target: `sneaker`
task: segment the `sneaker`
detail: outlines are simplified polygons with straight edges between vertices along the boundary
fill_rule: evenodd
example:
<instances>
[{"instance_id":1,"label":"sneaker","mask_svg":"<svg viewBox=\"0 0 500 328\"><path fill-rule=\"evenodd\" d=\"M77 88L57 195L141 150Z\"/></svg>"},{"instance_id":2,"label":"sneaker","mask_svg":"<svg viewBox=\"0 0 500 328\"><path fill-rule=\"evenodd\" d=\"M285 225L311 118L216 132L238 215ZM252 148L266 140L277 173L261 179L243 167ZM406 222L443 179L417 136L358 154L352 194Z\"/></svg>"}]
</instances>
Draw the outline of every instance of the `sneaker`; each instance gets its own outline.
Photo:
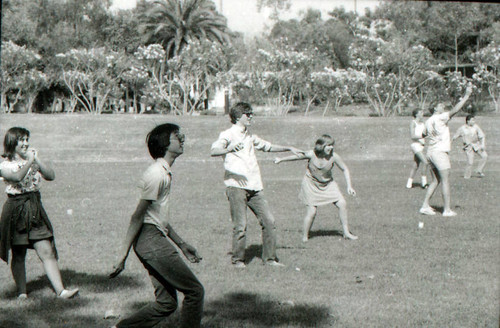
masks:
<instances>
[{"instance_id":1,"label":"sneaker","mask_svg":"<svg viewBox=\"0 0 500 328\"><path fill-rule=\"evenodd\" d=\"M235 263L233 263L233 267L236 268L246 268L246 264L244 262L240 261L239 261Z\"/></svg>"},{"instance_id":2,"label":"sneaker","mask_svg":"<svg viewBox=\"0 0 500 328\"><path fill-rule=\"evenodd\" d=\"M70 290L65 289L56 297L63 299L70 299L76 296L79 292L79 290L78 289L74 289Z\"/></svg>"},{"instance_id":3,"label":"sneaker","mask_svg":"<svg viewBox=\"0 0 500 328\"><path fill-rule=\"evenodd\" d=\"M407 189L411 189L413 185L413 181L412 180L408 180L406 186Z\"/></svg>"},{"instance_id":4,"label":"sneaker","mask_svg":"<svg viewBox=\"0 0 500 328\"><path fill-rule=\"evenodd\" d=\"M419 211L419 213L426 215L435 215L436 213L433 208L429 207L422 207Z\"/></svg>"},{"instance_id":5,"label":"sneaker","mask_svg":"<svg viewBox=\"0 0 500 328\"><path fill-rule=\"evenodd\" d=\"M483 178L481 177L485 177L485 174L481 172L477 172L478 176L478 177Z\"/></svg>"},{"instance_id":6,"label":"sneaker","mask_svg":"<svg viewBox=\"0 0 500 328\"><path fill-rule=\"evenodd\" d=\"M447 211L444 211L442 214L442 216L447 217L453 217L457 215L457 213L451 210Z\"/></svg>"},{"instance_id":7,"label":"sneaker","mask_svg":"<svg viewBox=\"0 0 500 328\"><path fill-rule=\"evenodd\" d=\"M265 262L265 265L269 266L280 267L284 267L285 265L274 260L269 260Z\"/></svg>"},{"instance_id":8,"label":"sneaker","mask_svg":"<svg viewBox=\"0 0 500 328\"><path fill-rule=\"evenodd\" d=\"M17 298L20 300L23 300L28 298L27 294L26 293L23 293L19 294Z\"/></svg>"}]
</instances>

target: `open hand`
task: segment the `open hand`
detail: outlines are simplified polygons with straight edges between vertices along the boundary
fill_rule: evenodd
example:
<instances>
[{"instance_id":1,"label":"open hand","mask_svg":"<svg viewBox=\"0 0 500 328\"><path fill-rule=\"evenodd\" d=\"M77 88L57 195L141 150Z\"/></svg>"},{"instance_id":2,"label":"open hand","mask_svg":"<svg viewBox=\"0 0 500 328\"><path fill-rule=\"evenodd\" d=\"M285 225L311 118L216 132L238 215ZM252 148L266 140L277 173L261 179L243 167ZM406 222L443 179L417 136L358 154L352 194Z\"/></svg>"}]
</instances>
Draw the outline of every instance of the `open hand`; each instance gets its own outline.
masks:
<instances>
[{"instance_id":1,"label":"open hand","mask_svg":"<svg viewBox=\"0 0 500 328\"><path fill-rule=\"evenodd\" d=\"M125 260L122 260L117 264L113 266L113 270L115 270L109 274L109 278L111 279L114 278L120 274L125 268Z\"/></svg>"},{"instance_id":2,"label":"open hand","mask_svg":"<svg viewBox=\"0 0 500 328\"><path fill-rule=\"evenodd\" d=\"M192 263L199 263L202 259L203 258L199 255L194 247L186 243L183 243L180 248L187 259Z\"/></svg>"}]
</instances>

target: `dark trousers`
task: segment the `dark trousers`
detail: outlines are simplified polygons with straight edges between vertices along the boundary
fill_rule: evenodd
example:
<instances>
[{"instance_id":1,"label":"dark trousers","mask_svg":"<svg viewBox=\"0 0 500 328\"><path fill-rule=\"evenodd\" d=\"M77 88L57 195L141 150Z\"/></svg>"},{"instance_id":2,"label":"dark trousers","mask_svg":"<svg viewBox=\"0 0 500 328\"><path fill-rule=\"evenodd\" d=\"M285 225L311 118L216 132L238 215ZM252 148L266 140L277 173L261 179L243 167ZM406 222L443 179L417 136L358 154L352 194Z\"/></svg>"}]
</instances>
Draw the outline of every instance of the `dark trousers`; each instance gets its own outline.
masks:
<instances>
[{"instance_id":1,"label":"dark trousers","mask_svg":"<svg viewBox=\"0 0 500 328\"><path fill-rule=\"evenodd\" d=\"M181 322L179 327L188 328L195 328L200 326L203 309L204 289L202 285L183 260L173 245L154 225L144 224L136 242L134 249L138 257L148 271L155 290L156 301L147 305L129 317L124 319L118 323L116 327L153 327L176 310L178 305L177 300L177 291L183 292L184 297L181 315Z\"/></svg>"},{"instance_id":2,"label":"dark trousers","mask_svg":"<svg viewBox=\"0 0 500 328\"><path fill-rule=\"evenodd\" d=\"M264 261L277 260L276 253L276 235L275 220L270 210L270 208L264 196L262 191L253 191L229 186L226 190L226 194L230 203L230 209L233 226L232 251L232 263L244 260L246 244L247 218L247 207L250 208L257 218L262 228L262 240L263 244L262 259Z\"/></svg>"}]
</instances>

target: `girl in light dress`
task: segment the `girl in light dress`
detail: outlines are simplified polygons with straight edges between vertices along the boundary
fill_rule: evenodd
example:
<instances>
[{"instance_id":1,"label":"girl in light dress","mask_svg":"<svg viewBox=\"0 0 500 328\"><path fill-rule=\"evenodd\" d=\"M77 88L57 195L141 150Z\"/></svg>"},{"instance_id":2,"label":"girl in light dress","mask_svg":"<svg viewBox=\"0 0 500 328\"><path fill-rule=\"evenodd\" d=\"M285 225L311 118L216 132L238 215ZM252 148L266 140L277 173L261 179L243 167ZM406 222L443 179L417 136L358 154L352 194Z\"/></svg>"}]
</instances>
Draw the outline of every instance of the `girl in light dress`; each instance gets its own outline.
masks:
<instances>
[{"instance_id":1,"label":"girl in light dress","mask_svg":"<svg viewBox=\"0 0 500 328\"><path fill-rule=\"evenodd\" d=\"M352 196L357 195L351 185L350 172L346 165L338 154L334 152L334 139L329 135L325 134L318 139L313 150L282 158L276 158L275 163L278 164L285 161L308 160L306 172L302 182L299 198L306 205L307 209L306 215L304 219L302 241L307 242L309 238L309 232L311 228L317 212L317 206L332 204L336 206L339 210L339 214L342 225L344 238L352 240L358 239L358 237L350 233L348 226L348 219L346 202L336 183L333 178L333 169L335 165L343 172L346 181L348 194Z\"/></svg>"},{"instance_id":2,"label":"girl in light dress","mask_svg":"<svg viewBox=\"0 0 500 328\"><path fill-rule=\"evenodd\" d=\"M20 127L13 127L7 131L4 140L4 161L0 163L0 174L6 184L7 200L4 204L0 220L0 258L8 263L9 251L12 250L11 270L17 288L18 298L23 299L27 298L26 279L26 268L25 261L28 248L34 249L42 262L46 273L58 298L68 299L73 297L78 293L78 289L69 290L64 288L57 260L57 252L55 246L52 225L41 203L40 188L41 177L49 181L54 180L55 174L53 170L45 161L41 160L37 151L29 147L30 131Z\"/></svg>"},{"instance_id":3,"label":"girl in light dress","mask_svg":"<svg viewBox=\"0 0 500 328\"><path fill-rule=\"evenodd\" d=\"M412 140L410 147L414 155L414 160L406 186L406 188L411 189L413 186L413 181L414 177L418 170L421 164L423 164L422 174L421 179L421 185L424 189L427 185L427 180L426 173L428 169L428 161L426 157L423 152L425 144L424 133L425 129L425 125L423 121L423 109L415 109L412 113L414 118L410 124L410 136Z\"/></svg>"}]
</instances>

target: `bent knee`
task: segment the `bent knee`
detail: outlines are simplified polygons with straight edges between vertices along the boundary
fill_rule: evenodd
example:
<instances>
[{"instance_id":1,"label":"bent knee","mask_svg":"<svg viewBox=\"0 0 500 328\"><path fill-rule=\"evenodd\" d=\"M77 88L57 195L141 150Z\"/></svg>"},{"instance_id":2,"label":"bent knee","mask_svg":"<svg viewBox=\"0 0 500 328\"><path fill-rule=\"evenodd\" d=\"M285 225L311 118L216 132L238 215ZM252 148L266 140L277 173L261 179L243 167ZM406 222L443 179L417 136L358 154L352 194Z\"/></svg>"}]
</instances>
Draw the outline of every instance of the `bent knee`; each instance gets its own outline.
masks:
<instances>
[{"instance_id":1,"label":"bent knee","mask_svg":"<svg viewBox=\"0 0 500 328\"><path fill-rule=\"evenodd\" d=\"M347 204L344 198L343 198L339 200L334 204L339 208L346 208Z\"/></svg>"}]
</instances>

